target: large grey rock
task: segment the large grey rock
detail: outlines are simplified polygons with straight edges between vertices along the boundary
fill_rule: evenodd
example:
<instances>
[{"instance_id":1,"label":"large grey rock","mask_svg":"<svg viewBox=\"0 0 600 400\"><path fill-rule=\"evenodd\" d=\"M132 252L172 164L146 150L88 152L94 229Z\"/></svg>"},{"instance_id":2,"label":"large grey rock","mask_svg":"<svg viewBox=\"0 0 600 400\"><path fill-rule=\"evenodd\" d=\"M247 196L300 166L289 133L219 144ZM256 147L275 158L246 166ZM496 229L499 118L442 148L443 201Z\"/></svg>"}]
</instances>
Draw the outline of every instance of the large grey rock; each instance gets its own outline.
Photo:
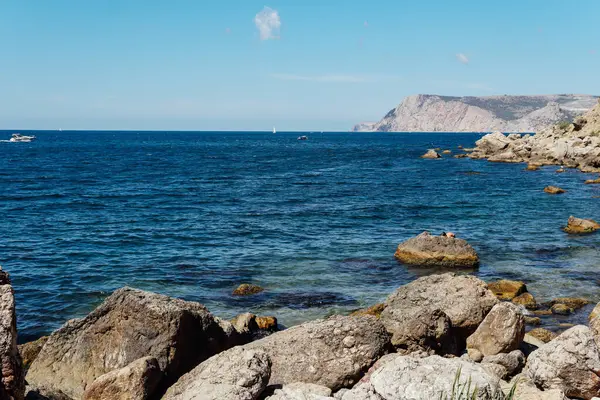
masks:
<instances>
[{"instance_id":1,"label":"large grey rock","mask_svg":"<svg viewBox=\"0 0 600 400\"><path fill-rule=\"evenodd\" d=\"M585 326L579 325L564 332L559 336L530 354L525 371L527 376L539 387L546 389L560 389L568 396L589 399L600 394L600 353L589 328Z\"/></svg>"},{"instance_id":2,"label":"large grey rock","mask_svg":"<svg viewBox=\"0 0 600 400\"><path fill-rule=\"evenodd\" d=\"M183 376L172 386L171 386L161 400L257 400L266 387L271 373L271 362L266 352L258 349L248 350L242 346L238 346L209 358L191 371Z\"/></svg>"},{"instance_id":3,"label":"large grey rock","mask_svg":"<svg viewBox=\"0 0 600 400\"><path fill-rule=\"evenodd\" d=\"M332 391L328 388L323 386L298 382L298 383L289 384L284 386L280 389L275 390L274 394L266 398L266 400L329 400L334 399L331 397Z\"/></svg>"},{"instance_id":4,"label":"large grey rock","mask_svg":"<svg viewBox=\"0 0 600 400\"><path fill-rule=\"evenodd\" d=\"M148 400L153 394L162 377L162 373L156 359L151 357L145 357L135 361L128 365L120 369L111 371L101 376L88 385L83 395L83 400Z\"/></svg>"},{"instance_id":5,"label":"large grey rock","mask_svg":"<svg viewBox=\"0 0 600 400\"><path fill-rule=\"evenodd\" d=\"M507 302L503 302L495 305L476 330L467 340L467 350L471 356L474 349L484 356L490 356L502 353L508 353L519 348L525 334L525 324L524 317L519 306Z\"/></svg>"},{"instance_id":6,"label":"large grey rock","mask_svg":"<svg viewBox=\"0 0 600 400\"><path fill-rule=\"evenodd\" d=\"M440 310L449 317L452 325L453 332L459 340L463 341L474 332L494 305L499 302L493 293L487 289L486 283L479 279L468 275L459 275L452 273L433 275L421 278L399 288L385 300L385 308L381 315L381 320L392 335L398 332L397 327L403 324L409 324L416 314L425 315L431 314L436 310Z\"/></svg>"},{"instance_id":7,"label":"large grey rock","mask_svg":"<svg viewBox=\"0 0 600 400\"><path fill-rule=\"evenodd\" d=\"M261 349L268 354L272 363L270 385L283 385L299 381L321 385L334 390L353 385L359 378L373 363L387 352L390 346L389 335L379 320L372 316L335 316L325 319L308 322L273 334L267 337L245 345L246 349Z\"/></svg>"},{"instance_id":8,"label":"large grey rock","mask_svg":"<svg viewBox=\"0 0 600 400\"><path fill-rule=\"evenodd\" d=\"M0 361L1 365L0 378L0 400L23 400L25 393L25 384L22 363L17 346L17 331L14 294L8 274L0 268Z\"/></svg>"},{"instance_id":9,"label":"large grey rock","mask_svg":"<svg viewBox=\"0 0 600 400\"><path fill-rule=\"evenodd\" d=\"M424 232L399 244L395 253L395 257L402 262L406 264L420 266L433 266L457 268L470 268L479 265L479 257L473 248L463 239L447 236L436 236L432 235L428 232Z\"/></svg>"},{"instance_id":10,"label":"large grey rock","mask_svg":"<svg viewBox=\"0 0 600 400\"><path fill-rule=\"evenodd\" d=\"M491 375L479 365L458 358L448 359L435 355L430 357L420 358L408 356L398 357L387 363L373 373L368 382L362 383L342 396L342 400L361 400L365 399L388 400L423 400L438 399L442 396L448 396L452 393L457 375L460 370L459 384L460 388L466 387L470 379L471 391L477 390L476 399L503 399L504 396L499 383L499 379Z\"/></svg>"},{"instance_id":11,"label":"large grey rock","mask_svg":"<svg viewBox=\"0 0 600 400\"><path fill-rule=\"evenodd\" d=\"M507 376L513 376L521 371L525 364L525 357L523 353L519 350L515 350L508 353L503 353L484 357L481 363L490 363L499 365L503 366L506 370Z\"/></svg>"},{"instance_id":12,"label":"large grey rock","mask_svg":"<svg viewBox=\"0 0 600 400\"><path fill-rule=\"evenodd\" d=\"M205 307L198 303L185 301L129 288L124 288L116 291L85 318L68 321L64 326L52 334L29 369L27 377L28 382L35 385L61 391L75 399L80 399L86 387L103 374L122 368L140 358L148 356L155 358L165 376L165 385L170 383L202 361L232 345L230 336L238 333L232 330L226 333L219 323Z\"/></svg>"}]
</instances>

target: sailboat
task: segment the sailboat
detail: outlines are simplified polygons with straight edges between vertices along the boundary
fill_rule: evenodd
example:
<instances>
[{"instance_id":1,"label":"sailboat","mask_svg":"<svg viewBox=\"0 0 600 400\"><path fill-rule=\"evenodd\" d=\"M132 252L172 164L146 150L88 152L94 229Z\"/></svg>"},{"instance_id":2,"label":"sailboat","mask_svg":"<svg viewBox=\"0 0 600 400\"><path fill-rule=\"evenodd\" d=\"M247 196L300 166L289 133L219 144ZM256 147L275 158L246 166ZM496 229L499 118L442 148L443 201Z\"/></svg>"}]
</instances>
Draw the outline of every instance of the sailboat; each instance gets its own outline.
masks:
<instances>
[{"instance_id":1,"label":"sailboat","mask_svg":"<svg viewBox=\"0 0 600 400\"><path fill-rule=\"evenodd\" d=\"M273 132L272 130L273 134L276 134L276 130L274 126L273 128Z\"/></svg>"}]
</instances>

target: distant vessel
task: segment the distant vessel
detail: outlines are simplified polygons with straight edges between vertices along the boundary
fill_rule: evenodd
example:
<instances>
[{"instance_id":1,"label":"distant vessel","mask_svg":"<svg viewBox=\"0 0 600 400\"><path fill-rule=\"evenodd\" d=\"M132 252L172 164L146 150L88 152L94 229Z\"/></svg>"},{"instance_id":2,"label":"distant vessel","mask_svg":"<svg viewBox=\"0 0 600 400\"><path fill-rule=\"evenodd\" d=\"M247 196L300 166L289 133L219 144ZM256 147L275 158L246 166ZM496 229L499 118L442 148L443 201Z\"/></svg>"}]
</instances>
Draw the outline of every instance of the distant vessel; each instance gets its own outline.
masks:
<instances>
[{"instance_id":1,"label":"distant vessel","mask_svg":"<svg viewBox=\"0 0 600 400\"><path fill-rule=\"evenodd\" d=\"M30 136L22 135L18 133L14 133L16 134L12 134L12 136L10 140L10 142L30 142L36 139L36 137L34 136Z\"/></svg>"},{"instance_id":2,"label":"distant vessel","mask_svg":"<svg viewBox=\"0 0 600 400\"><path fill-rule=\"evenodd\" d=\"M296 139L299 140L308 140L308 137L303 135L304 136L300 136Z\"/></svg>"},{"instance_id":3,"label":"distant vessel","mask_svg":"<svg viewBox=\"0 0 600 400\"><path fill-rule=\"evenodd\" d=\"M273 129L273 134L276 134L276 130L274 126Z\"/></svg>"}]
</instances>

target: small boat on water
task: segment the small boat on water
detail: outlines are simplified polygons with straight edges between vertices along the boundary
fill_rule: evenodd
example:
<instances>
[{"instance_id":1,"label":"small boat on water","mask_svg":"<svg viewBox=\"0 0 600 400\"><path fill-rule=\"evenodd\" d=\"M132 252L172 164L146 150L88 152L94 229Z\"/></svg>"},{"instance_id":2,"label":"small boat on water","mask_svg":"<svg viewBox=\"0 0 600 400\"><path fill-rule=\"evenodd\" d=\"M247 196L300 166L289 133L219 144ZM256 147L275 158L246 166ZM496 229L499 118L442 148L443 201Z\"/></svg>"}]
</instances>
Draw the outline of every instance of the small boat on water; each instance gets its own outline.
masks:
<instances>
[{"instance_id":1,"label":"small boat on water","mask_svg":"<svg viewBox=\"0 0 600 400\"><path fill-rule=\"evenodd\" d=\"M36 137L34 136L28 136L17 133L14 133L9 141L12 142L30 142L36 139Z\"/></svg>"},{"instance_id":2,"label":"small boat on water","mask_svg":"<svg viewBox=\"0 0 600 400\"><path fill-rule=\"evenodd\" d=\"M272 133L275 134L276 134L276 130L274 126L273 129Z\"/></svg>"},{"instance_id":3,"label":"small boat on water","mask_svg":"<svg viewBox=\"0 0 600 400\"><path fill-rule=\"evenodd\" d=\"M299 140L308 140L308 137L303 135L304 136L300 136L296 139Z\"/></svg>"}]
</instances>

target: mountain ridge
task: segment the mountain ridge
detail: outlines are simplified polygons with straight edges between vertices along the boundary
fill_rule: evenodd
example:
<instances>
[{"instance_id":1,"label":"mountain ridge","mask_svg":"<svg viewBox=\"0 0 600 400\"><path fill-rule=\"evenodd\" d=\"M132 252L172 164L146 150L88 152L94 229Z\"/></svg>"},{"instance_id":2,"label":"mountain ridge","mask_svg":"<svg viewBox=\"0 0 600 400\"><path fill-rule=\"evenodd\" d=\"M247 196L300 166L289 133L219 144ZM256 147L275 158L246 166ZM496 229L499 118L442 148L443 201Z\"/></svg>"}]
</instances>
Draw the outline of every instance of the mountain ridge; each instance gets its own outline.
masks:
<instances>
[{"instance_id":1,"label":"mountain ridge","mask_svg":"<svg viewBox=\"0 0 600 400\"><path fill-rule=\"evenodd\" d=\"M598 96L583 94L521 95L475 96L448 96L425 94L417 94L405 98L398 106L391 110L378 122L362 122L353 127L352 131L373 131L388 132L393 131L408 132L487 132L496 131L525 133L539 131L560 121L571 121L577 116L591 109L597 102Z\"/></svg>"}]
</instances>

